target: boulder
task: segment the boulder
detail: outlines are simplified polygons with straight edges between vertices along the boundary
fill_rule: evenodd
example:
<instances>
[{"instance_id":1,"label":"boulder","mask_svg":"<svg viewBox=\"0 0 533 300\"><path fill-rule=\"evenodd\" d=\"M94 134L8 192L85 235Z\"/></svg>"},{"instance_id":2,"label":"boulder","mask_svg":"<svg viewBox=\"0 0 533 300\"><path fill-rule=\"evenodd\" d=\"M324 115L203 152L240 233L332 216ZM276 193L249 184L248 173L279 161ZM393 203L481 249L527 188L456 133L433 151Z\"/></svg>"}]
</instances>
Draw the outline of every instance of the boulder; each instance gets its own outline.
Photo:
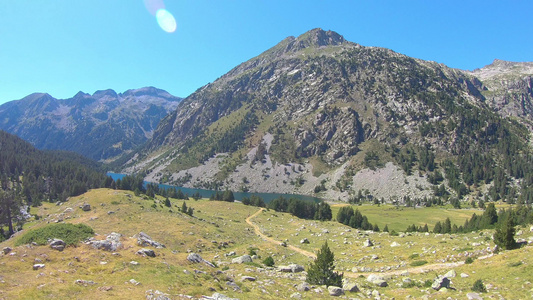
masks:
<instances>
[{"instance_id":1,"label":"boulder","mask_svg":"<svg viewBox=\"0 0 533 300\"><path fill-rule=\"evenodd\" d=\"M63 240L59 239L52 239L49 244L52 249L60 251L63 251L66 246L66 244Z\"/></svg>"},{"instance_id":2,"label":"boulder","mask_svg":"<svg viewBox=\"0 0 533 300\"><path fill-rule=\"evenodd\" d=\"M373 242L369 239L367 239L363 242L363 246L366 247L370 247L374 246Z\"/></svg>"},{"instance_id":3,"label":"boulder","mask_svg":"<svg viewBox=\"0 0 533 300\"><path fill-rule=\"evenodd\" d=\"M84 211L90 211L91 209L91 208L90 204L86 203L83 204L79 207Z\"/></svg>"},{"instance_id":4,"label":"boulder","mask_svg":"<svg viewBox=\"0 0 533 300\"><path fill-rule=\"evenodd\" d=\"M141 248L143 249L138 250L136 253L139 255L145 256L154 257L156 256L154 251L151 249Z\"/></svg>"},{"instance_id":5,"label":"boulder","mask_svg":"<svg viewBox=\"0 0 533 300\"><path fill-rule=\"evenodd\" d=\"M477 293L467 293L467 299L472 300L483 300L483 298Z\"/></svg>"},{"instance_id":6,"label":"boulder","mask_svg":"<svg viewBox=\"0 0 533 300\"><path fill-rule=\"evenodd\" d=\"M389 246L392 247L398 247L401 245L399 244L400 243L394 242Z\"/></svg>"},{"instance_id":7,"label":"boulder","mask_svg":"<svg viewBox=\"0 0 533 300\"><path fill-rule=\"evenodd\" d=\"M355 283L348 282L344 283L342 288L344 291L353 292L359 292L359 289L356 283Z\"/></svg>"},{"instance_id":8,"label":"boulder","mask_svg":"<svg viewBox=\"0 0 533 300\"><path fill-rule=\"evenodd\" d=\"M339 296L344 295L344 290L342 288L334 286L329 286L328 289L329 295L332 296Z\"/></svg>"},{"instance_id":9,"label":"boulder","mask_svg":"<svg viewBox=\"0 0 533 300\"><path fill-rule=\"evenodd\" d=\"M300 293L296 292L292 294L291 293L290 298L298 299L302 299L302 295Z\"/></svg>"},{"instance_id":10,"label":"boulder","mask_svg":"<svg viewBox=\"0 0 533 300\"><path fill-rule=\"evenodd\" d=\"M2 250L5 255L9 254L12 250L12 248L8 247L4 247Z\"/></svg>"},{"instance_id":11,"label":"boulder","mask_svg":"<svg viewBox=\"0 0 533 300\"><path fill-rule=\"evenodd\" d=\"M247 281L256 281L256 278L251 276L241 276L241 280L242 282Z\"/></svg>"},{"instance_id":12,"label":"boulder","mask_svg":"<svg viewBox=\"0 0 533 300\"><path fill-rule=\"evenodd\" d=\"M211 267L215 267L216 266L212 263L202 258L199 254L195 253L191 253L187 256L187 260L193 263L198 263L202 262Z\"/></svg>"},{"instance_id":13,"label":"boulder","mask_svg":"<svg viewBox=\"0 0 533 300\"><path fill-rule=\"evenodd\" d=\"M306 282L304 282L302 283L298 285L297 285L296 289L301 292L309 291L311 288L311 286Z\"/></svg>"},{"instance_id":14,"label":"boulder","mask_svg":"<svg viewBox=\"0 0 533 300\"><path fill-rule=\"evenodd\" d=\"M211 297L207 296L203 296L203 299L216 300L239 300L236 298L231 298L223 294L218 293L214 293Z\"/></svg>"},{"instance_id":15,"label":"boulder","mask_svg":"<svg viewBox=\"0 0 533 300\"><path fill-rule=\"evenodd\" d=\"M303 266L295 264L291 264L287 266L279 266L278 269L279 271L289 273L297 273L302 272L305 270Z\"/></svg>"},{"instance_id":16,"label":"boulder","mask_svg":"<svg viewBox=\"0 0 533 300\"><path fill-rule=\"evenodd\" d=\"M462 278L468 278L469 276L469 275L465 273L461 273L460 276Z\"/></svg>"},{"instance_id":17,"label":"boulder","mask_svg":"<svg viewBox=\"0 0 533 300\"><path fill-rule=\"evenodd\" d=\"M442 276L438 276L434 281L432 285L432 288L437 291L443 288L449 289L451 281L446 277Z\"/></svg>"},{"instance_id":18,"label":"boulder","mask_svg":"<svg viewBox=\"0 0 533 300\"><path fill-rule=\"evenodd\" d=\"M308 239L306 238L302 238L304 239L300 240L300 243L303 244L309 244L310 243Z\"/></svg>"},{"instance_id":19,"label":"boulder","mask_svg":"<svg viewBox=\"0 0 533 300\"><path fill-rule=\"evenodd\" d=\"M232 263L236 263L243 264L241 263L251 262L253 261L250 255L242 255L244 256L237 257L233 259L232 258Z\"/></svg>"},{"instance_id":20,"label":"boulder","mask_svg":"<svg viewBox=\"0 0 533 300\"><path fill-rule=\"evenodd\" d=\"M170 295L157 290L153 291L152 290L148 290L147 292L146 290L146 299L149 300L169 300L174 299L174 298L170 296Z\"/></svg>"},{"instance_id":21,"label":"boulder","mask_svg":"<svg viewBox=\"0 0 533 300\"><path fill-rule=\"evenodd\" d=\"M34 264L33 266L33 270L37 270L41 269L45 267L45 264Z\"/></svg>"},{"instance_id":22,"label":"boulder","mask_svg":"<svg viewBox=\"0 0 533 300\"><path fill-rule=\"evenodd\" d=\"M156 248L165 248L165 245L155 241L149 236L145 233L144 232L140 232L137 236L138 245L145 247L148 246L152 246Z\"/></svg>"},{"instance_id":23,"label":"boulder","mask_svg":"<svg viewBox=\"0 0 533 300\"><path fill-rule=\"evenodd\" d=\"M93 248L108 251L115 251L120 247L122 246L120 240L122 236L120 233L113 232L107 236L105 240L91 241L90 244L91 244Z\"/></svg>"},{"instance_id":24,"label":"boulder","mask_svg":"<svg viewBox=\"0 0 533 300\"><path fill-rule=\"evenodd\" d=\"M367 277L367 281L377 286L382 287L387 287L388 285L388 284L384 279L383 277L373 274L372 274Z\"/></svg>"},{"instance_id":25,"label":"boulder","mask_svg":"<svg viewBox=\"0 0 533 300\"><path fill-rule=\"evenodd\" d=\"M445 274L444 277L449 278L455 278L456 276L457 275L455 270L451 270Z\"/></svg>"}]
</instances>

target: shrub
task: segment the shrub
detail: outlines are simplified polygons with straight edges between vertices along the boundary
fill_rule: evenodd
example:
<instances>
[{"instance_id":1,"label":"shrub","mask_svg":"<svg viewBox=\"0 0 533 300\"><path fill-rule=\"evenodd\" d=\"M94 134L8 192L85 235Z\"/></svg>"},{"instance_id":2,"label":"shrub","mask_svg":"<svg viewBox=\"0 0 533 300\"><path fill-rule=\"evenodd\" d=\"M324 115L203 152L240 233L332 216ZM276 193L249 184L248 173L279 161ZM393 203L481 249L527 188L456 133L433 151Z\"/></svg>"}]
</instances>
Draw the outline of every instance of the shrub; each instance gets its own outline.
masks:
<instances>
[{"instance_id":1,"label":"shrub","mask_svg":"<svg viewBox=\"0 0 533 300\"><path fill-rule=\"evenodd\" d=\"M270 256L268 257L263 260L263 264L268 267L270 267L274 266L275 263L272 257Z\"/></svg>"},{"instance_id":2,"label":"shrub","mask_svg":"<svg viewBox=\"0 0 533 300\"><path fill-rule=\"evenodd\" d=\"M473 285L471 289L475 292L479 292L483 293L487 292L486 288L481 279L478 279Z\"/></svg>"},{"instance_id":3,"label":"shrub","mask_svg":"<svg viewBox=\"0 0 533 300\"><path fill-rule=\"evenodd\" d=\"M471 264L475 261L474 260L472 257L468 257L467 259L466 257L465 264Z\"/></svg>"},{"instance_id":4,"label":"shrub","mask_svg":"<svg viewBox=\"0 0 533 300\"><path fill-rule=\"evenodd\" d=\"M411 262L411 264L410 265L414 267L421 266L427 264L428 262L424 260L418 260L420 261L415 261Z\"/></svg>"},{"instance_id":5,"label":"shrub","mask_svg":"<svg viewBox=\"0 0 533 300\"><path fill-rule=\"evenodd\" d=\"M53 239L55 238L63 240L68 245L73 245L94 235L94 232L92 228L84 224L75 224L62 223L60 224L53 224L37 229L30 231L22 236L19 240L16 241L16 245L31 244L33 241L39 245L43 245L47 244L49 239Z\"/></svg>"}]
</instances>

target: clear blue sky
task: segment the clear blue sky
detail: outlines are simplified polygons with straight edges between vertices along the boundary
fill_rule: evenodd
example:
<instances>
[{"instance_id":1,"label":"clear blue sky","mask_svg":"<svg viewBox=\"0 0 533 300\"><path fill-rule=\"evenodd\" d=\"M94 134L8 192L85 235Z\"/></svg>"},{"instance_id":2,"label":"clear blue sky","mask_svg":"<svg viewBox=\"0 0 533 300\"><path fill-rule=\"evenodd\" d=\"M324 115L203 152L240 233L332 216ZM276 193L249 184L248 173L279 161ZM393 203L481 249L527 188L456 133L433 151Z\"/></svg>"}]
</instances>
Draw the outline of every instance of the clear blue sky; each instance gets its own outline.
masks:
<instances>
[{"instance_id":1,"label":"clear blue sky","mask_svg":"<svg viewBox=\"0 0 533 300\"><path fill-rule=\"evenodd\" d=\"M91 93L97 90L110 88L120 92L133 88L152 86L164 89L177 96L185 97L203 85L213 81L237 65L259 54L288 36L297 36L313 28L336 31L348 40L366 46L385 47L413 57L440 62L452 67L471 70L489 64L496 58L513 61L533 61L533 1L424 1L286 0L166 0L165 7L177 20L177 30L171 34L163 31L153 15L149 13L142 0L0 0L0 103L21 98L33 92L46 92L57 98L69 98L79 91Z\"/></svg>"}]
</instances>

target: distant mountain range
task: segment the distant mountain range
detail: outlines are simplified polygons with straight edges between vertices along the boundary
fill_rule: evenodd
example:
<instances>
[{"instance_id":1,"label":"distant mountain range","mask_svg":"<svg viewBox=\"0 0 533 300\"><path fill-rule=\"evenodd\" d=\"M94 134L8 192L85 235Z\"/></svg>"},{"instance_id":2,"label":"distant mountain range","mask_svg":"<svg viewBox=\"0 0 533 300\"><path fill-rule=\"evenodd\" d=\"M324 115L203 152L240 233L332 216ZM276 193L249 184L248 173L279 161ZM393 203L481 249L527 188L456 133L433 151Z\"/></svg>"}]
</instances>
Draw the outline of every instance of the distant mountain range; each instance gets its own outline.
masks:
<instances>
[{"instance_id":1,"label":"distant mountain range","mask_svg":"<svg viewBox=\"0 0 533 300\"><path fill-rule=\"evenodd\" d=\"M31 143L39 149L57 149L73 151L96 160L109 160L126 153L130 152L150 138L161 119L176 108L181 98L173 96L166 91L152 87L139 88L117 94L114 90L105 90L97 91L92 95L80 92L70 99L57 99L45 93L34 93L22 99L6 103L0 106L0 129L16 135Z\"/></svg>"},{"instance_id":2,"label":"distant mountain range","mask_svg":"<svg viewBox=\"0 0 533 300\"><path fill-rule=\"evenodd\" d=\"M234 68L214 82L202 87L181 102L177 109L163 119L150 140L123 168L126 173L146 172L148 180L188 186L269 192L300 193L347 200L359 194L392 200L408 196L412 198L432 197L438 195L460 198L489 194L493 198L515 199L526 193L525 183L530 181L530 152L529 143L532 118L531 63L510 63L496 60L493 64L472 72L453 69L439 63L412 58L384 48L366 47L347 41L336 32L314 29L299 36L286 38L274 47Z\"/></svg>"}]
</instances>

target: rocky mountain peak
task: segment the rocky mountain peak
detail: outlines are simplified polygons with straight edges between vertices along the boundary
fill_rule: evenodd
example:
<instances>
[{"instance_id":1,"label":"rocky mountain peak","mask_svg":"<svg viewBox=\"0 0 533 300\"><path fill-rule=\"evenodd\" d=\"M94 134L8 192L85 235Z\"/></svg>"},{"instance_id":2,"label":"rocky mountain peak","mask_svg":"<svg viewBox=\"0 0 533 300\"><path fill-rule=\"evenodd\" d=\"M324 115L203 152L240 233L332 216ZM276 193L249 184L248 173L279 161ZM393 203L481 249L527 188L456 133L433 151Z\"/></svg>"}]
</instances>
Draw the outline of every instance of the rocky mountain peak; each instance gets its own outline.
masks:
<instances>
[{"instance_id":1,"label":"rocky mountain peak","mask_svg":"<svg viewBox=\"0 0 533 300\"><path fill-rule=\"evenodd\" d=\"M96 91L93 95L94 98L101 98L105 96L116 97L117 97L117 93L113 90L111 89L108 89L104 90L100 90Z\"/></svg>"}]
</instances>

